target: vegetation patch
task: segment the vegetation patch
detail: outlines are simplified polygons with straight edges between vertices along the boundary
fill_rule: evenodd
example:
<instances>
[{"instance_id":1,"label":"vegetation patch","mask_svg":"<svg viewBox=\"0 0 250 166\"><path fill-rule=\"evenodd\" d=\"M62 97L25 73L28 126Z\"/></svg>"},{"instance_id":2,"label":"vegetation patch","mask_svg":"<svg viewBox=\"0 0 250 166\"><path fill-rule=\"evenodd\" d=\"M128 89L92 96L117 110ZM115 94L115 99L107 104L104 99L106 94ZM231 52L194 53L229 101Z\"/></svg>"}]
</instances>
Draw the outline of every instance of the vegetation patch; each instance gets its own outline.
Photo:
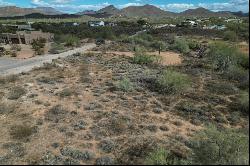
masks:
<instances>
[{"instance_id":1,"label":"vegetation patch","mask_svg":"<svg viewBox=\"0 0 250 166\"><path fill-rule=\"evenodd\" d=\"M168 70L164 70L163 72L156 81L156 85L159 92L169 94L176 93L180 93L187 89L191 84L190 80L187 75L177 72L173 70L167 69Z\"/></svg>"},{"instance_id":2,"label":"vegetation patch","mask_svg":"<svg viewBox=\"0 0 250 166\"><path fill-rule=\"evenodd\" d=\"M10 134L13 139L22 140L29 138L33 133L37 132L36 128L32 126L22 125L16 125L12 126L10 130Z\"/></svg>"},{"instance_id":3,"label":"vegetation patch","mask_svg":"<svg viewBox=\"0 0 250 166\"><path fill-rule=\"evenodd\" d=\"M116 85L116 87L117 89L122 91L125 92L129 92L134 90L134 85L130 80L129 78L123 78L123 79L119 81Z\"/></svg>"},{"instance_id":4,"label":"vegetation patch","mask_svg":"<svg viewBox=\"0 0 250 166\"><path fill-rule=\"evenodd\" d=\"M21 97L27 93L26 89L22 87L18 86L14 86L16 87L12 87L10 90L10 91L8 95L8 99L13 100L19 99Z\"/></svg>"}]
</instances>

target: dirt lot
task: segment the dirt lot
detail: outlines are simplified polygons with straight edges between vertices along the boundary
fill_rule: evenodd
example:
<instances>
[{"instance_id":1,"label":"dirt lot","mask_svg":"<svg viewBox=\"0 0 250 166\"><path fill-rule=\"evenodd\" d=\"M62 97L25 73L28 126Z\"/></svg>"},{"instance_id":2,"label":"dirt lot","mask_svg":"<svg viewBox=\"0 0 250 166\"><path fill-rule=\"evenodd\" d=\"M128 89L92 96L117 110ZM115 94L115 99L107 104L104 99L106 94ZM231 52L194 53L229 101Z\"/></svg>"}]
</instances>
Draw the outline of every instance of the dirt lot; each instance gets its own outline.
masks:
<instances>
[{"instance_id":1,"label":"dirt lot","mask_svg":"<svg viewBox=\"0 0 250 166\"><path fill-rule=\"evenodd\" d=\"M163 65L180 65L182 63L182 59L180 55L180 54L174 52L168 51L164 52L161 52L160 56L162 57L161 62L159 62ZM133 52L129 52L113 51L109 51L105 53L110 54L111 54L119 56L126 55L124 56L133 57L134 55L134 53ZM159 55L159 53L157 52L147 52L147 54L152 55ZM99 51L90 51L93 53L102 53Z\"/></svg>"},{"instance_id":2,"label":"dirt lot","mask_svg":"<svg viewBox=\"0 0 250 166\"><path fill-rule=\"evenodd\" d=\"M199 74L202 69L186 64L182 64L177 68L190 76L193 84L188 93L177 95L163 95L147 87L143 81L145 77L153 78L158 76L159 68L131 63L131 57L109 53L105 54L94 53L81 56L72 56L54 61L54 63L21 75L0 78L0 164L118 164L143 164L145 156L157 147L166 147L178 156L185 157L189 151L186 144L190 137L198 130L202 129L204 124L209 121L225 126L235 125L231 121L226 108L234 100L233 98L236 93L232 88L226 95L213 92L219 89L209 87L218 85L218 78L207 74ZM117 89L117 83L126 76L134 83L133 91L125 92ZM248 122L243 118L238 118L237 125L245 126ZM195 110L191 105L195 103Z\"/></svg>"},{"instance_id":3,"label":"dirt lot","mask_svg":"<svg viewBox=\"0 0 250 166\"><path fill-rule=\"evenodd\" d=\"M27 59L33 57L35 53L32 49L32 46L30 45L20 44L21 48L21 49L22 50L17 52L17 56L14 58L19 59ZM51 43L47 43L45 44L44 53L47 54L48 54L48 52L50 49ZM8 51L10 50L11 46L9 45L4 45L4 48ZM11 55L6 55L9 56Z\"/></svg>"}]
</instances>

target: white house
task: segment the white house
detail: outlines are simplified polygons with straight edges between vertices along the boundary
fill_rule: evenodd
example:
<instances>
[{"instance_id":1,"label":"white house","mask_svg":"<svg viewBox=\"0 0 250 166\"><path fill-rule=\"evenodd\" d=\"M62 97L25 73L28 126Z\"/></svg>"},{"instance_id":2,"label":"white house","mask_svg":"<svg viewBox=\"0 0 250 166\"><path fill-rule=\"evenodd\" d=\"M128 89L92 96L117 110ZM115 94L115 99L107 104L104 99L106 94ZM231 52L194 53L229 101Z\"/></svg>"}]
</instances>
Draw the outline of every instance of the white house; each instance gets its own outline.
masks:
<instances>
[{"instance_id":1,"label":"white house","mask_svg":"<svg viewBox=\"0 0 250 166\"><path fill-rule=\"evenodd\" d=\"M103 21L89 21L88 24L90 27L96 27L105 26L105 22Z\"/></svg>"}]
</instances>

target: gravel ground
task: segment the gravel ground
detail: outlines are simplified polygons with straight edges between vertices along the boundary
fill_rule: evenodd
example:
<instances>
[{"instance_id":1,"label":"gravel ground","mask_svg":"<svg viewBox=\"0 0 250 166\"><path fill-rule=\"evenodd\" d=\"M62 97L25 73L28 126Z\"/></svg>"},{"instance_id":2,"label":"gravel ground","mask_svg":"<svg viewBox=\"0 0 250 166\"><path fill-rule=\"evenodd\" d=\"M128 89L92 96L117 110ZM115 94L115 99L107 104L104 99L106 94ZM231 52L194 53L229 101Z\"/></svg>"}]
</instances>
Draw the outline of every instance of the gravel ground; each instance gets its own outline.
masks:
<instances>
[{"instance_id":1,"label":"gravel ground","mask_svg":"<svg viewBox=\"0 0 250 166\"><path fill-rule=\"evenodd\" d=\"M9 58L0 58L0 75L18 74L23 72L27 72L31 70L35 67L39 67L43 65L45 63L49 63L54 59L68 57L66 56L72 55L78 52L82 52L95 47L95 44L87 44L85 46L68 51L63 53L57 54L48 54L43 56L39 56L32 58L24 60L16 60Z\"/></svg>"}]
</instances>

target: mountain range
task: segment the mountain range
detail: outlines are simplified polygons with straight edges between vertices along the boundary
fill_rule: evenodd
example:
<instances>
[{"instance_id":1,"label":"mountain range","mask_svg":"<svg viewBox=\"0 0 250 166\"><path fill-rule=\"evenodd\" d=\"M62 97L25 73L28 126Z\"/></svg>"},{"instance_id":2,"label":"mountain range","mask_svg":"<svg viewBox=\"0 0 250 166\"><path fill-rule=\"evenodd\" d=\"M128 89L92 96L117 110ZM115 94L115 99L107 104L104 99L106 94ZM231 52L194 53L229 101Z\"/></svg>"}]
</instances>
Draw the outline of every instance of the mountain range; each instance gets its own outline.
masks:
<instances>
[{"instance_id":1,"label":"mountain range","mask_svg":"<svg viewBox=\"0 0 250 166\"><path fill-rule=\"evenodd\" d=\"M7 17L22 16L34 13L38 13L48 15L53 15L64 14L61 12L56 10L56 9L49 7L45 7L29 8L22 8L14 6L9 6L5 7L0 7L0 17Z\"/></svg>"},{"instance_id":2,"label":"mountain range","mask_svg":"<svg viewBox=\"0 0 250 166\"><path fill-rule=\"evenodd\" d=\"M73 14L78 16L85 15L101 18L102 17L118 16L135 17L158 17L156 18L165 17L181 16L188 17L228 17L232 16L243 17L248 17L249 15L248 13L238 12L234 12L224 11L214 12L204 8L189 9L180 13L176 13L167 11L165 11L157 7L152 5L136 6L131 6L121 9L117 9L115 6L111 5L97 11L89 10L87 10ZM23 16L32 14L37 13L45 15L60 15L65 14L53 8L49 7L26 8L22 8L14 6L8 6L6 7L0 7L0 17L6 17Z\"/></svg>"}]
</instances>

